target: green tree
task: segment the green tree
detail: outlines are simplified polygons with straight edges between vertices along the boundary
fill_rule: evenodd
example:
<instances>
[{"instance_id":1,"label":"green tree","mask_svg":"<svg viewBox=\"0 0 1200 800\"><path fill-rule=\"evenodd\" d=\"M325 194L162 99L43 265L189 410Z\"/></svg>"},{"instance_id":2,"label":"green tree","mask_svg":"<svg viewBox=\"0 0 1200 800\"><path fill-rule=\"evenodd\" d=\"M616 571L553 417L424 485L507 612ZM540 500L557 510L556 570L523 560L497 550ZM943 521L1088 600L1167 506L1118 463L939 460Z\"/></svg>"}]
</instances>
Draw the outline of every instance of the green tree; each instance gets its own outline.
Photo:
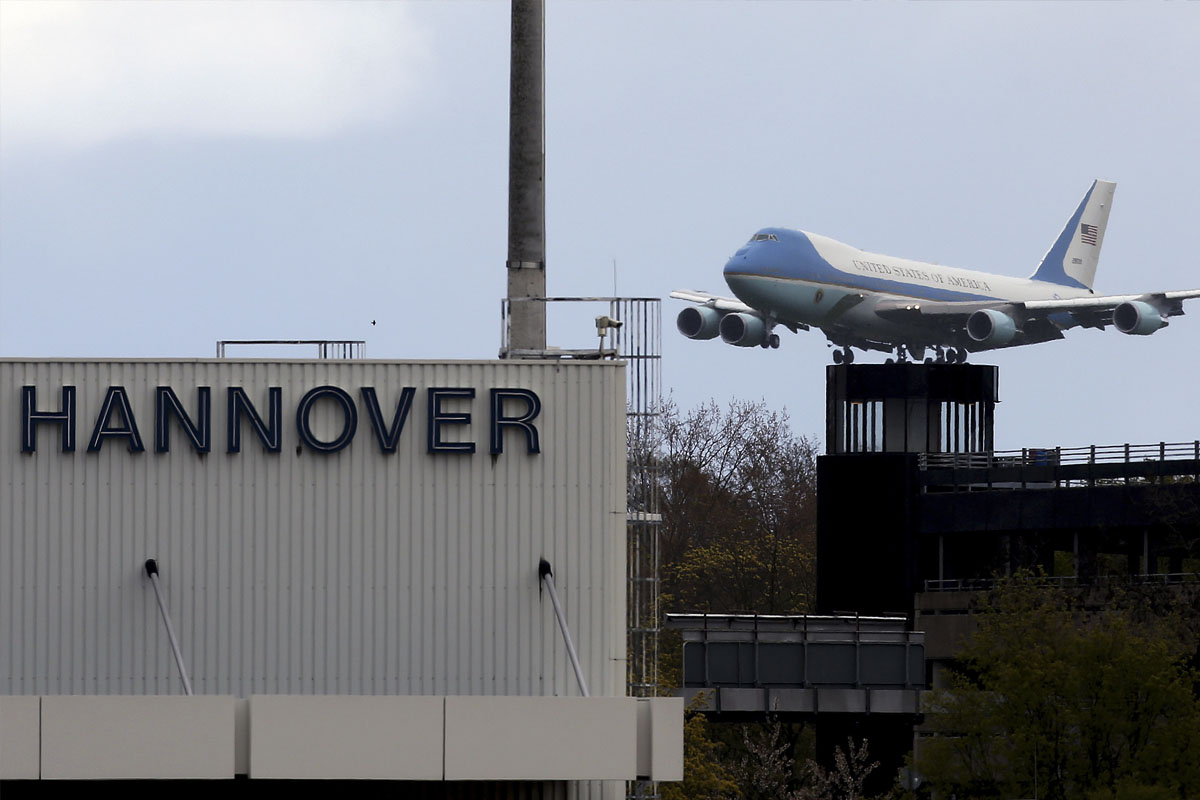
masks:
<instances>
[{"instance_id":1,"label":"green tree","mask_svg":"<svg viewBox=\"0 0 1200 800\"><path fill-rule=\"evenodd\" d=\"M1200 791L1200 706L1194 691L1197 676L1185 664L1195 647L1187 627L1173 614L1143 614L1141 603L1125 603L1123 598L1102 607L1088 607L1083 593L1072 593L1025 575L1000 582L976 613L980 627L961 653L961 670L951 676L948 690L934 692L925 712L934 736L921 742L916 766L928 785L969 797L1192 797Z\"/></svg>"},{"instance_id":2,"label":"green tree","mask_svg":"<svg viewBox=\"0 0 1200 800\"><path fill-rule=\"evenodd\" d=\"M814 559L804 543L769 532L740 540L735 534L724 535L714 541L693 547L682 554L679 562L669 565L668 574L675 593L672 597L673 605L681 610L729 613L794 613L808 608L813 599L811 583Z\"/></svg>"},{"instance_id":3,"label":"green tree","mask_svg":"<svg viewBox=\"0 0 1200 800\"><path fill-rule=\"evenodd\" d=\"M693 709L689 709L684 723L684 777L682 782L663 783L659 786L663 800L717 800L739 796L739 789L732 773L720 759L722 747L710 737L709 724L702 714ZM694 704L703 701L698 697Z\"/></svg>"}]
</instances>

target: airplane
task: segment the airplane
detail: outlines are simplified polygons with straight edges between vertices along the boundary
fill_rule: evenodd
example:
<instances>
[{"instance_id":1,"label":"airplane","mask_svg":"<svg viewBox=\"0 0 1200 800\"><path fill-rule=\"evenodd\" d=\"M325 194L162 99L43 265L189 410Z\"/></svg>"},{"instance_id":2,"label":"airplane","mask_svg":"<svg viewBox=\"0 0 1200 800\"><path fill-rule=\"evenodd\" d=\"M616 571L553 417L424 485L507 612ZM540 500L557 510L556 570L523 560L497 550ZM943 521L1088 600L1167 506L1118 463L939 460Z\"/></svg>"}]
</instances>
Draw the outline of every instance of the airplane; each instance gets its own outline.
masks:
<instances>
[{"instance_id":1,"label":"airplane","mask_svg":"<svg viewBox=\"0 0 1200 800\"><path fill-rule=\"evenodd\" d=\"M833 363L853 363L854 348L894 354L897 361L921 360L929 349L928 363L963 363L970 353L1064 339L1063 331L1075 327L1104 329L1111 324L1125 334L1148 335L1168 325L1168 317L1183 315L1183 300L1200 297L1200 289L1123 295L1096 295L1092 288L1116 183L1096 179L1031 277L1022 279L875 254L814 233L775 227L760 230L725 263L724 277L735 299L692 290L672 291L671 297L694 302L677 316L677 329L690 339L720 339L738 347L779 348L780 338L774 330L778 325L794 332L818 327L834 347Z\"/></svg>"}]
</instances>

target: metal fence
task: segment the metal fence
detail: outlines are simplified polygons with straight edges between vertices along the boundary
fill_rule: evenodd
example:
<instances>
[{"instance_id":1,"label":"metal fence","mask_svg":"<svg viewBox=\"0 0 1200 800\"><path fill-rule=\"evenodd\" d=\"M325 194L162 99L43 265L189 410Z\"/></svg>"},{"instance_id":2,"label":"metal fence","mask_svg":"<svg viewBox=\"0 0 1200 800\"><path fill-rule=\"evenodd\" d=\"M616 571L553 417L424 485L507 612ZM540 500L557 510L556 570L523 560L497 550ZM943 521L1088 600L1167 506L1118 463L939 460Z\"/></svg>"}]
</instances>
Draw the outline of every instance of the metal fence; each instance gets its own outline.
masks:
<instances>
[{"instance_id":1,"label":"metal fence","mask_svg":"<svg viewBox=\"0 0 1200 800\"><path fill-rule=\"evenodd\" d=\"M216 357L222 359L227 357L228 346L270 348L304 346L315 346L318 359L365 359L365 340L343 340L263 339L261 340L221 340L216 343Z\"/></svg>"},{"instance_id":2,"label":"metal fence","mask_svg":"<svg viewBox=\"0 0 1200 800\"><path fill-rule=\"evenodd\" d=\"M1091 586L1101 583L1128 585L1164 584L1168 585L1200 583L1200 573L1189 572L1134 575L1101 575L1084 578L1076 576L1043 576L1038 579L1039 583L1066 587ZM924 584L925 592L971 592L988 591L996 587L997 579L985 578L927 579Z\"/></svg>"},{"instance_id":3,"label":"metal fence","mask_svg":"<svg viewBox=\"0 0 1200 800\"><path fill-rule=\"evenodd\" d=\"M919 457L920 469L987 469L1007 467L1134 463L1152 461L1193 460L1200 461L1200 440L1190 442L1145 444L1093 445L1085 447L1024 448L1016 450L964 453L922 453Z\"/></svg>"}]
</instances>

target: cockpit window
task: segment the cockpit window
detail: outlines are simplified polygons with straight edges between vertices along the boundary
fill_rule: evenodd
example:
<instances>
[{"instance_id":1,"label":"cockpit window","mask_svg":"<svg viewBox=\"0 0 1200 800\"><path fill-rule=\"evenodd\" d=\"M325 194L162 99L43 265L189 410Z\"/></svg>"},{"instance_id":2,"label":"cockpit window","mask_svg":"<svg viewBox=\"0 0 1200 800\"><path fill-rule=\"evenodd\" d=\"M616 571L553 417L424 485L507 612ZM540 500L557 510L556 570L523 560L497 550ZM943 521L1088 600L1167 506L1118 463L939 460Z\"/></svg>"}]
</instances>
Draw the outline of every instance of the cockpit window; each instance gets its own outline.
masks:
<instances>
[{"instance_id":1,"label":"cockpit window","mask_svg":"<svg viewBox=\"0 0 1200 800\"><path fill-rule=\"evenodd\" d=\"M778 241L776 234L759 233L751 238L750 242L767 241Z\"/></svg>"}]
</instances>

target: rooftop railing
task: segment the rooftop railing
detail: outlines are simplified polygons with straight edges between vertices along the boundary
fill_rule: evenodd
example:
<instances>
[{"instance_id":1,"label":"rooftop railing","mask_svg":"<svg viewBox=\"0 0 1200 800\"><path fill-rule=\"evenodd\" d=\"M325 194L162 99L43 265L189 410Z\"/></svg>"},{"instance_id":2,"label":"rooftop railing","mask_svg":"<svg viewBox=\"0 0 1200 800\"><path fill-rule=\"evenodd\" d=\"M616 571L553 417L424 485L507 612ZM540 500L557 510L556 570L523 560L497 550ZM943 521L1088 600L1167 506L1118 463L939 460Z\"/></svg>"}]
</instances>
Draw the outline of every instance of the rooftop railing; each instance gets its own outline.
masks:
<instances>
[{"instance_id":1,"label":"rooftop railing","mask_svg":"<svg viewBox=\"0 0 1200 800\"><path fill-rule=\"evenodd\" d=\"M1066 576L1043 576L1037 579L1039 583L1068 587L1081 586L1092 586L1098 584L1142 585L1149 584L1191 584L1200 583L1200 573L1190 572L1143 574L1127 575L1099 575L1090 577ZM988 578L927 579L924 584L925 592L973 592L988 591L995 587L997 580Z\"/></svg>"},{"instance_id":2,"label":"rooftop railing","mask_svg":"<svg viewBox=\"0 0 1200 800\"><path fill-rule=\"evenodd\" d=\"M256 347L261 351L268 348L273 348L271 352L296 346L315 347L317 358L324 360L365 359L365 340L284 339L246 339L244 340L221 340L216 343L216 358L223 359L227 357L227 350L230 346L241 347Z\"/></svg>"},{"instance_id":3,"label":"rooftop railing","mask_svg":"<svg viewBox=\"0 0 1200 800\"><path fill-rule=\"evenodd\" d=\"M1019 450L967 453L922 453L919 457L920 469L988 469L1000 467L1049 466L1074 464L1135 463L1151 461L1192 460L1200 461L1200 440L1189 442L1175 443L1100 445L1070 448L1023 448Z\"/></svg>"}]
</instances>

